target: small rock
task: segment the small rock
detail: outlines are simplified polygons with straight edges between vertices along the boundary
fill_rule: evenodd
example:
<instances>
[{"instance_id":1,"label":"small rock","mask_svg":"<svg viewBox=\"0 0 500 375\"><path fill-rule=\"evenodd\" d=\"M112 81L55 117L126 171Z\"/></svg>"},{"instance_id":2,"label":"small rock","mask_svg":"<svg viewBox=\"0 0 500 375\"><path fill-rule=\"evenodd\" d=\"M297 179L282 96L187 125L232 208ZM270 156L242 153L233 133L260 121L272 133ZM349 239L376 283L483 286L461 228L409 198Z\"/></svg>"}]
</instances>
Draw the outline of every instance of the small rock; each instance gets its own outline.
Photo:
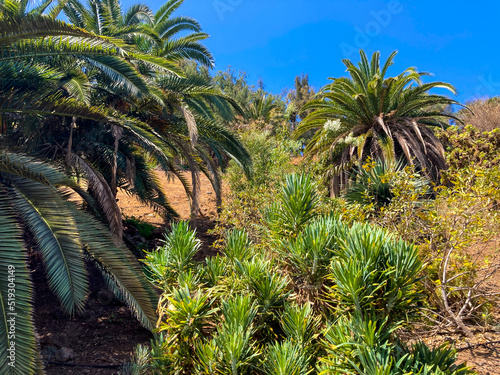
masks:
<instances>
[{"instance_id":1,"label":"small rock","mask_svg":"<svg viewBox=\"0 0 500 375\"><path fill-rule=\"evenodd\" d=\"M98 291L97 296L97 300L100 304L104 305L108 305L112 303L114 299L114 295L109 291L105 289L102 289Z\"/></svg>"},{"instance_id":2,"label":"small rock","mask_svg":"<svg viewBox=\"0 0 500 375\"><path fill-rule=\"evenodd\" d=\"M69 348L63 347L57 351L56 358L57 361L62 362L66 362L75 358L75 355L73 350Z\"/></svg>"}]
</instances>

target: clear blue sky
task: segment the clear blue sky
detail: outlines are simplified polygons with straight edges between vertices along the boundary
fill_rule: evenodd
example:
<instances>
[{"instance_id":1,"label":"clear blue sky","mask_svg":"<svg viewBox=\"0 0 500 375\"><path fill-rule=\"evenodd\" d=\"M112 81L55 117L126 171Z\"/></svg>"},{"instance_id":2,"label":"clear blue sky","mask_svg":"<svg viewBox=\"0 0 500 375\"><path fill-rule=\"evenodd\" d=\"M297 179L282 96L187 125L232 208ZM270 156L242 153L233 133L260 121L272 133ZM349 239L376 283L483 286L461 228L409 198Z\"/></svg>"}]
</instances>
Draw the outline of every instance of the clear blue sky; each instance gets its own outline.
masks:
<instances>
[{"instance_id":1,"label":"clear blue sky","mask_svg":"<svg viewBox=\"0 0 500 375\"><path fill-rule=\"evenodd\" d=\"M500 2L491 0L472 1L422 0L417 1L373 0L186 0L176 14L190 16L200 21L205 32L211 35L206 44L215 56L217 70L224 70L227 66L247 72L250 83L255 84L259 78L263 79L267 91L278 93L284 89L293 87L294 77L302 73L309 73L311 84L316 88L323 86L329 77L345 76L345 68L341 60L347 57L357 61L359 56L354 51L362 48L370 54L378 49L384 59L394 50L400 51L389 73L397 74L409 66L416 66L419 70L434 73L433 79L451 83L459 90L458 100L465 101L475 97L495 96L500 95L500 41L500 31L498 27L500 12ZM142 0L156 10L162 2L147 0ZM124 6L134 1L125 0Z\"/></svg>"}]
</instances>

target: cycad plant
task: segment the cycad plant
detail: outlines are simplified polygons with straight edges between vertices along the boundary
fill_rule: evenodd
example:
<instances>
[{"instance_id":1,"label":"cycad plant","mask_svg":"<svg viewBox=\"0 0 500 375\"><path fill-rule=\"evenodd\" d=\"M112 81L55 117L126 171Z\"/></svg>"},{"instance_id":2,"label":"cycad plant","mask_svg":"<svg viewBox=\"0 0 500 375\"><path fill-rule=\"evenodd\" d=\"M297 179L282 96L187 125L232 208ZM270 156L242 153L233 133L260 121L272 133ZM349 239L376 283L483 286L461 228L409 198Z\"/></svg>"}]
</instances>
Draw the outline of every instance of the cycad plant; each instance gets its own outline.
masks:
<instances>
[{"instance_id":1,"label":"cycad plant","mask_svg":"<svg viewBox=\"0 0 500 375\"><path fill-rule=\"evenodd\" d=\"M368 159L362 165L348 172L349 180L343 196L350 203L356 203L372 207L377 210L390 204L394 197L394 188L399 174L406 168L411 171L413 168L400 161L395 162L393 161L379 159L375 160ZM431 184L428 178L421 176L418 172L414 171L409 175L414 185L414 189L423 195L431 196L430 189Z\"/></svg>"},{"instance_id":2,"label":"cycad plant","mask_svg":"<svg viewBox=\"0 0 500 375\"><path fill-rule=\"evenodd\" d=\"M395 77L386 77L389 68L393 63L396 52L392 53L384 64L380 64L380 53L375 52L370 62L364 51L360 51L361 62L357 66L349 60L344 60L350 78L335 78L319 92L317 98L303 106L303 111L312 111L300 124L294 134L296 138L312 129L317 131L307 146L306 151L308 155L317 155L322 158L330 174L331 194L338 195L341 187L346 185L348 177L346 173L356 160L361 163L368 157L386 159L389 154L394 155L409 164L413 164L433 182L439 183L440 171L446 168L443 146L434 134L432 127L446 127L449 119L459 120L445 110L446 106L460 103L445 96L428 92L436 88L444 88L455 94L455 89L450 84L442 82L424 83L421 78L430 74L419 72L414 68L409 68Z\"/></svg>"}]
</instances>

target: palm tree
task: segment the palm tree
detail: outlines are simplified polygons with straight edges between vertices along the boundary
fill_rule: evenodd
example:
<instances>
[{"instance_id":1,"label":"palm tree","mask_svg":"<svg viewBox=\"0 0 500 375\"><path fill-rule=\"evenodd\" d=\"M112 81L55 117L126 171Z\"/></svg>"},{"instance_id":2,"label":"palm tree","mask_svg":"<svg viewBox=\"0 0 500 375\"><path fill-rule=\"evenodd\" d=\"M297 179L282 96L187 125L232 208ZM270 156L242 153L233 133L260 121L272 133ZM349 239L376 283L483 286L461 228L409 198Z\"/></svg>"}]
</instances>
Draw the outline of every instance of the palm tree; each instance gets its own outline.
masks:
<instances>
[{"instance_id":1,"label":"palm tree","mask_svg":"<svg viewBox=\"0 0 500 375\"><path fill-rule=\"evenodd\" d=\"M175 63L184 59L196 61L206 66L212 66L214 59L209 50L200 42L209 36L202 32L200 24L192 18L182 16L172 17L173 13L181 6L184 0L168 0L154 15L149 7L143 4L134 4L123 14L120 0L89 0L85 6L80 0L69 0L62 9L70 22L76 26L99 35L103 35L124 40L128 45L123 48L132 48L137 52L143 52L142 58L149 56L150 62L154 61L153 57L161 57L172 63L171 67L175 68ZM179 38L177 35L184 32L192 32Z\"/></svg>"},{"instance_id":2,"label":"palm tree","mask_svg":"<svg viewBox=\"0 0 500 375\"><path fill-rule=\"evenodd\" d=\"M252 169L250 156L243 146L238 137L226 129L217 119L230 120L234 118L235 113L244 114L242 110L235 101L216 88L209 79L196 75L192 75L184 78L166 74L157 76L154 81L161 93L164 102L160 107L154 102L149 102L150 106L140 104L143 114L138 116L142 121L147 122L164 141L169 155L186 160L191 172L191 187L181 179L185 185L188 195L191 199L191 214L192 224L195 225L199 214L199 172L203 172L210 180L216 193L217 207L221 205L221 184L218 167L224 165L224 155L232 158L240 165L247 176L251 175ZM175 167L169 171L176 171ZM219 160L217 164L214 159Z\"/></svg>"},{"instance_id":3,"label":"palm tree","mask_svg":"<svg viewBox=\"0 0 500 375\"><path fill-rule=\"evenodd\" d=\"M102 271L112 291L129 305L144 326L151 329L155 322L156 295L143 275L140 267L130 251L119 244L115 244L109 230L84 211L66 200L70 193L78 193L89 207L95 206L92 197L56 167L20 153L17 146L4 142L6 134L2 133L0 140L0 277L0 373L31 374L39 370L39 360L32 319L32 288L26 262L27 258L21 228L29 232L41 253L48 282L66 312L72 314L82 310L88 293L88 285L84 262L85 257L93 260ZM51 58L65 56L88 63L121 81L123 85L144 93L148 93L148 87L133 67L121 55L121 48L113 42L57 20L25 11L25 2L4 1L0 6L0 111L6 132L37 126L40 119L64 117L77 118L120 126L142 134L150 143L154 143L144 131L148 127L118 115L114 116L103 107L91 107L62 93L76 88L83 81L77 74L71 79L49 63ZM7 348L16 347L15 369L9 366ZM9 332L9 321L15 313L15 339ZM15 283L15 305L12 298Z\"/></svg>"},{"instance_id":4,"label":"palm tree","mask_svg":"<svg viewBox=\"0 0 500 375\"><path fill-rule=\"evenodd\" d=\"M39 123L48 116L65 116L74 119L69 127L69 141L66 150L66 162L68 166L75 160L88 178L95 182L88 185L104 209L104 213L118 242L122 236L121 215L113 195L113 188L108 195L108 188L101 183L106 181L82 162L72 157L72 133L77 118L112 124L113 129L118 129L123 126L134 127L134 121L117 121L118 114L111 115L105 107L89 107L92 87L102 92L138 97L149 95L149 87L144 78L130 62L139 60L154 66L163 73L170 72L171 64L159 58L144 57L140 54L124 50L118 40L102 37L57 20L50 16L40 15L38 9L30 12L26 11L26 2L7 0L1 6L0 39L0 72L2 79L0 84L3 89L0 93L0 113L11 114L15 113L22 114L17 120L16 130L27 130L25 124L30 121ZM90 82L114 82L106 86L93 87ZM134 133L144 133L147 126L142 125ZM31 149L34 145L27 142L26 146ZM152 138L150 134L137 135L147 137ZM65 69L64 74L60 68Z\"/></svg>"},{"instance_id":5,"label":"palm tree","mask_svg":"<svg viewBox=\"0 0 500 375\"><path fill-rule=\"evenodd\" d=\"M408 164L413 164L435 183L439 183L440 171L446 168L444 149L432 131L431 127L447 127L449 118L460 121L451 114L443 110L445 106L460 103L442 95L432 94L428 91L435 88L443 88L455 93L455 89L450 84L442 82L422 83L422 77L430 74L419 72L414 68L409 68L397 76L386 78L386 74L397 52L393 52L383 66L380 65L380 52L374 53L370 63L364 51L360 51L361 61L356 67L350 60L343 60L351 77L334 79L319 92L318 97L305 105L301 111L313 110L300 124L294 134L295 138L310 130L317 130L306 149L306 154L320 156L329 167L331 181L330 190L332 195L338 195L341 186L346 184L348 177L347 169L356 160L363 162L368 155L374 158L403 158Z\"/></svg>"},{"instance_id":6,"label":"palm tree","mask_svg":"<svg viewBox=\"0 0 500 375\"><path fill-rule=\"evenodd\" d=\"M250 103L247 112L247 116L252 120L257 121L261 121L265 123L269 123L272 119L275 114L276 110L280 108L280 104L275 97L262 95L254 100Z\"/></svg>"},{"instance_id":7,"label":"palm tree","mask_svg":"<svg viewBox=\"0 0 500 375\"><path fill-rule=\"evenodd\" d=\"M213 67L214 59L210 52L200 41L207 39L209 34L202 32L201 26L198 21L192 18L183 16L172 16L175 11L183 4L184 0L168 0L165 4L161 6L148 23L158 34L161 40L160 44L144 44L141 46L151 53L174 61L183 60L192 60L208 67ZM181 37L177 35L181 33L189 33Z\"/></svg>"},{"instance_id":8,"label":"palm tree","mask_svg":"<svg viewBox=\"0 0 500 375\"><path fill-rule=\"evenodd\" d=\"M77 0L70 0L64 8L65 13L72 22L95 33L124 39L127 44L127 51L134 56L139 55L140 59L133 61L149 85L151 95L138 101L136 97L128 97L124 113L136 116L153 127L164 143L163 152L170 157L170 161L161 163L166 171L181 176L172 160L172 156L180 156L188 162L192 176L191 182L192 190L185 180L181 179L191 200L191 214L194 225L199 214L199 171L206 173L214 186L220 204L220 185L217 168L211 156L200 150L209 148L213 154L220 156L222 151L233 150L232 156L239 160L245 167L245 173L249 172L249 157L240 142L225 131L222 144L214 139L197 148L198 136L198 123L202 122L206 125L214 123L214 110L223 118L233 117L235 111L241 111L234 101L217 90L210 83L200 77L182 77L174 71L151 70L147 65L154 57L167 61L174 66L182 60L190 59L208 66L212 66L213 58L209 51L199 42L209 36L201 32L201 27L197 21L187 17L172 17L173 13L183 4L182 0L169 1L158 10L155 15L145 6L133 5L126 14L122 14L119 0L91 1L85 7ZM115 137L113 168L111 184L112 191L116 191L116 177L118 162L119 139ZM123 103L124 95L106 91L98 98L100 102L106 100L116 104L116 100ZM189 131L189 139L172 131L182 130L181 121ZM193 33L183 37L176 38L177 33L184 31L193 31ZM162 118L172 122L176 122L176 126L167 127ZM105 82L103 86L108 87L111 82ZM223 129L216 126L219 132ZM148 60L142 56L150 56Z\"/></svg>"},{"instance_id":9,"label":"palm tree","mask_svg":"<svg viewBox=\"0 0 500 375\"><path fill-rule=\"evenodd\" d=\"M30 278L26 263L27 258L21 228L28 230L41 253L49 285L60 301L63 309L71 315L83 310L88 293L88 285L84 258L89 258L99 267L115 295L126 302L144 326L150 329L154 327L157 297L142 273L140 266L128 249L114 244L108 229L83 210L66 200L71 191L79 193L90 202L91 200L74 181L52 166L30 157L4 151L0 157L0 309L2 318L0 326L0 345L4 350L0 355L0 373L9 373L6 348L15 345L17 353L14 374L31 374L35 372L37 357L31 306L32 291ZM9 336L9 318L15 314L16 338ZM15 285L15 305L8 303L14 299L11 285Z\"/></svg>"}]
</instances>

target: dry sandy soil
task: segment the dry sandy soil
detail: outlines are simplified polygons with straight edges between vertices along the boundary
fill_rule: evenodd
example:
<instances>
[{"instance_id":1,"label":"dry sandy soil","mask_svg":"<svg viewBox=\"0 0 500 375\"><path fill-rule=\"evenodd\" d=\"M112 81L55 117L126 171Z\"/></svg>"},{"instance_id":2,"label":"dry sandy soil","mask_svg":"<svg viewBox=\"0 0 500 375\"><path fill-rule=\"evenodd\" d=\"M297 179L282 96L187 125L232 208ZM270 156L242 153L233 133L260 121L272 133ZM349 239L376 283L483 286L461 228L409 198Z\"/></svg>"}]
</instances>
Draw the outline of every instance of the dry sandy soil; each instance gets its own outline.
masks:
<instances>
[{"instance_id":1,"label":"dry sandy soil","mask_svg":"<svg viewBox=\"0 0 500 375\"><path fill-rule=\"evenodd\" d=\"M37 313L35 318L46 368L47 374L51 375L74 374L88 374L105 375L118 374L118 365L127 363L134 349L137 344L148 344L151 337L150 333L142 329L126 307L114 299L105 289L96 271L90 268L91 282L91 291L86 312L81 316L69 318L63 314L57 301L44 281L43 271L39 265L32 274L37 281L36 300ZM475 338L471 346L457 335L446 334L423 338L430 344L438 344L445 341L453 342L459 350L459 362L465 361L482 375L500 374L500 319L498 325L499 330L475 331ZM207 177L202 176L201 199L201 209L205 218L200 221L198 234L203 243L203 250L199 257L213 254L214 250L209 247L215 238L205 232L213 226L216 215L215 196ZM166 226L161 217L129 196L119 192L118 198L120 206L124 215L129 217L133 216L161 228ZM164 173L158 173L170 201L183 220L189 220L189 203L182 186L178 181L168 181ZM57 351L64 347L74 350L75 358L67 362L68 367L55 364ZM490 286L497 291L500 289L497 277ZM86 367L75 367L70 365L90 365Z\"/></svg>"},{"instance_id":2,"label":"dry sandy soil","mask_svg":"<svg viewBox=\"0 0 500 375\"><path fill-rule=\"evenodd\" d=\"M190 212L189 201L182 185L178 180L168 180L164 172L160 171L157 174L161 181L170 202L182 220L189 220ZM119 192L117 198L123 214L127 217L133 216L143 221L146 221L157 226L162 226L165 224L162 218L151 210L144 206L134 198L129 196L123 192ZM206 176L201 174L201 186L200 207L203 217L213 220L216 218L216 200L214 192L210 182ZM190 173L184 172L185 176L190 180Z\"/></svg>"}]
</instances>

